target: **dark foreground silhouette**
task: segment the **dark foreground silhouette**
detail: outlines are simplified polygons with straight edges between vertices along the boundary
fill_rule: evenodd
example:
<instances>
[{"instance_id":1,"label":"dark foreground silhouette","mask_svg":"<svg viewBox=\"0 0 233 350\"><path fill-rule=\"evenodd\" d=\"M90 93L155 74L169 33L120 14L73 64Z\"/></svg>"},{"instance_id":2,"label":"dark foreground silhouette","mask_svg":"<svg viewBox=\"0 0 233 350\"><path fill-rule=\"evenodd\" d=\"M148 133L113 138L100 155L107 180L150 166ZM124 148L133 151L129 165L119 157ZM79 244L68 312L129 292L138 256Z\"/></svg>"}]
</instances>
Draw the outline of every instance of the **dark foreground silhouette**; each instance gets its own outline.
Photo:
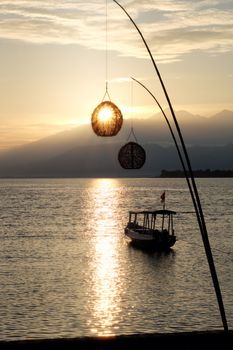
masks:
<instances>
[{"instance_id":1,"label":"dark foreground silhouette","mask_svg":"<svg viewBox=\"0 0 233 350\"><path fill-rule=\"evenodd\" d=\"M182 350L223 349L233 349L233 331L226 332L222 331L208 331L204 332L194 332L159 334L121 335L123 336L101 337L90 337L67 339L48 339L38 340L16 341L0 341L0 350L11 349L28 349L32 350L47 349L68 349L91 350L105 350L109 349L114 350L128 350L132 349L141 350L154 350L167 349L172 350L177 349Z\"/></svg>"}]
</instances>

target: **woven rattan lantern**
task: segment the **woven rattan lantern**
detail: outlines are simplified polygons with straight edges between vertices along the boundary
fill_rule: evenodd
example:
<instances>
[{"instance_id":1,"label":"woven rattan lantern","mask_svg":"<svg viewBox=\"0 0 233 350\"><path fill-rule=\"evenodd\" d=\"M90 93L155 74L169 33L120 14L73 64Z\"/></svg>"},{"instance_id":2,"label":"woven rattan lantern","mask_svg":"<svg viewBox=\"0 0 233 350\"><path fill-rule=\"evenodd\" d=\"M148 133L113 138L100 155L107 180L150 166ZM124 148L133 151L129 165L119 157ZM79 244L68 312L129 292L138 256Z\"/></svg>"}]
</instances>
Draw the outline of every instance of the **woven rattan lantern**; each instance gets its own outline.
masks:
<instances>
[{"instance_id":1,"label":"woven rattan lantern","mask_svg":"<svg viewBox=\"0 0 233 350\"><path fill-rule=\"evenodd\" d=\"M135 142L129 142L122 146L118 154L118 159L120 164L122 168L127 169L140 169L144 164L146 159L146 155L145 151L142 146Z\"/></svg>"},{"instance_id":2,"label":"woven rattan lantern","mask_svg":"<svg viewBox=\"0 0 233 350\"><path fill-rule=\"evenodd\" d=\"M103 101L96 107L92 114L92 118L91 120L93 131L99 136L105 137L108 136L114 136L120 131L123 121L123 119L122 114L120 110L115 104L110 101Z\"/></svg>"},{"instance_id":3,"label":"woven rattan lantern","mask_svg":"<svg viewBox=\"0 0 233 350\"><path fill-rule=\"evenodd\" d=\"M105 64L106 72L106 90L102 101L93 111L91 120L92 128L96 135L104 137L115 136L120 131L123 121L122 114L120 110L111 100L108 91L108 0L106 0L105 14L106 16L105 24L106 34L106 41L105 45L106 51L106 60ZM108 100L105 99L107 95Z\"/></svg>"}]
</instances>

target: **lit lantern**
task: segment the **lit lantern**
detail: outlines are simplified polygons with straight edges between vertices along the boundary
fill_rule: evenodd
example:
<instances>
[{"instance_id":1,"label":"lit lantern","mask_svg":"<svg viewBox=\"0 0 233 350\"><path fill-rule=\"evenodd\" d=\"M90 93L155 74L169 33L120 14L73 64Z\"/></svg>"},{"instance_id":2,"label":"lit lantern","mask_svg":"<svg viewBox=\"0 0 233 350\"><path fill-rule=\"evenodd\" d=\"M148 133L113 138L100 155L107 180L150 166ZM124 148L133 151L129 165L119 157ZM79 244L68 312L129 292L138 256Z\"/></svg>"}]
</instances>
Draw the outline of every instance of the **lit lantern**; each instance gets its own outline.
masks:
<instances>
[{"instance_id":1,"label":"lit lantern","mask_svg":"<svg viewBox=\"0 0 233 350\"><path fill-rule=\"evenodd\" d=\"M123 121L123 119L122 114L120 110L115 104L110 101L104 101L98 105L95 109L92 114L92 119L91 119L93 131L99 136L114 136L120 131Z\"/></svg>"},{"instance_id":2,"label":"lit lantern","mask_svg":"<svg viewBox=\"0 0 233 350\"><path fill-rule=\"evenodd\" d=\"M146 159L146 155L145 151L142 146L135 142L128 142L122 147L121 148L118 154L118 159L120 164L122 168L127 169L140 169L144 164Z\"/></svg>"}]
</instances>

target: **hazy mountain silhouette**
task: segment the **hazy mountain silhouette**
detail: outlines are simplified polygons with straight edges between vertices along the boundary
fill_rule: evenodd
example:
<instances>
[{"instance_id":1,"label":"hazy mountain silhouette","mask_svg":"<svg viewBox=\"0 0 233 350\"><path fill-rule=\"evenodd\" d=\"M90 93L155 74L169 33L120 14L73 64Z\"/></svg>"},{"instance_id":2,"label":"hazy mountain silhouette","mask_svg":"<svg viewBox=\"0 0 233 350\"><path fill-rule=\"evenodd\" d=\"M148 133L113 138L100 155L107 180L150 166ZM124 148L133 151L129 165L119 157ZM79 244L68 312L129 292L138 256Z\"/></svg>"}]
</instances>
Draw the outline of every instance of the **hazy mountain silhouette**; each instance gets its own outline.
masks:
<instances>
[{"instance_id":1,"label":"hazy mountain silhouette","mask_svg":"<svg viewBox=\"0 0 233 350\"><path fill-rule=\"evenodd\" d=\"M0 177L72 177L121 176L154 176L159 174L162 169L180 169L180 163L167 126L161 115L158 114L146 120L134 120L133 125L138 141L145 148L147 155L147 160L143 168L139 170L125 170L120 167L117 158L120 147L126 143L130 130L131 121L125 120L121 131L115 138L105 138L97 137L93 132L90 125L85 125L74 128L8 151L0 156ZM179 111L177 115L189 152L192 163L194 169L233 169L233 163L233 139L233 111L223 111L210 118L206 118L183 111Z\"/></svg>"}]
</instances>

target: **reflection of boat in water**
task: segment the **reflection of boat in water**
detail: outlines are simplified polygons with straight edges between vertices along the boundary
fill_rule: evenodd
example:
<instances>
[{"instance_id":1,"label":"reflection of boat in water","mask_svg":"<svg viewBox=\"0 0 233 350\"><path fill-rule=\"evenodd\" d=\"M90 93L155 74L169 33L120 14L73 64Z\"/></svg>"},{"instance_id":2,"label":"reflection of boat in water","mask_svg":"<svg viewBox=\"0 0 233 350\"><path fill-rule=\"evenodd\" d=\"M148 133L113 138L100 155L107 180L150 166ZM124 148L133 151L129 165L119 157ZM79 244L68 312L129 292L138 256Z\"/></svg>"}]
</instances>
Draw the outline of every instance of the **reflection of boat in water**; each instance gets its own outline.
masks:
<instances>
[{"instance_id":1,"label":"reflection of boat in water","mask_svg":"<svg viewBox=\"0 0 233 350\"><path fill-rule=\"evenodd\" d=\"M176 214L174 211L163 209L164 210L144 211L129 211L129 220L127 225L125 229L125 235L130 238L133 245L143 248L147 248L157 250L166 250L173 246L176 242L176 238L173 227L173 215Z\"/></svg>"}]
</instances>

